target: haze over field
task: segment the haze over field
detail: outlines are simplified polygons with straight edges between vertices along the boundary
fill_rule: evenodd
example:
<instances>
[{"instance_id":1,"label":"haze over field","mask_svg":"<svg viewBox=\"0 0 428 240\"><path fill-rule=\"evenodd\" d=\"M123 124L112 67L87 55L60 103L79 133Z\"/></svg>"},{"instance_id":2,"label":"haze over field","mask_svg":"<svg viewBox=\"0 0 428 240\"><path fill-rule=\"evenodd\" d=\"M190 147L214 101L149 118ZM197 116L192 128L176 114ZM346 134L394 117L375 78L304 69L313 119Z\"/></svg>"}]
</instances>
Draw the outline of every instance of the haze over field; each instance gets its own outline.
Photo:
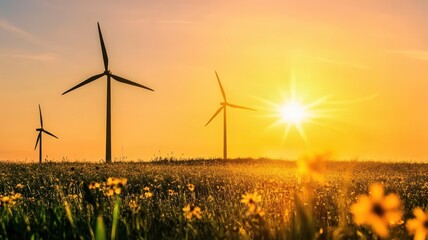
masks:
<instances>
[{"instance_id":1,"label":"haze over field","mask_svg":"<svg viewBox=\"0 0 428 240\"><path fill-rule=\"evenodd\" d=\"M214 71L218 72L229 101L253 108L258 111L228 111L228 157L253 157L292 158L308 152L332 152L337 159L414 160L427 162L428 152L428 110L426 106L428 87L428 15L428 3L424 1L319 1L264 1L262 6L259 1L129 1L125 4L117 1L84 1L60 2L49 0L32 0L24 2L5 0L0 2L0 160L37 160L38 152L33 150L37 134L34 130L39 127L38 104L42 105L44 124L61 139L46 139L43 143L44 154L50 159L95 160L103 159L105 151L105 80L99 80L61 97L63 92L89 77L104 70L96 23L100 22L109 56L109 65L114 73L155 89L154 93L112 82L112 158L149 159L155 156L194 157L220 157L222 153L222 118L217 118L204 127L222 99ZM290 101L311 107L303 114L295 115L299 107L292 107L294 117L289 117Z\"/></svg>"}]
</instances>

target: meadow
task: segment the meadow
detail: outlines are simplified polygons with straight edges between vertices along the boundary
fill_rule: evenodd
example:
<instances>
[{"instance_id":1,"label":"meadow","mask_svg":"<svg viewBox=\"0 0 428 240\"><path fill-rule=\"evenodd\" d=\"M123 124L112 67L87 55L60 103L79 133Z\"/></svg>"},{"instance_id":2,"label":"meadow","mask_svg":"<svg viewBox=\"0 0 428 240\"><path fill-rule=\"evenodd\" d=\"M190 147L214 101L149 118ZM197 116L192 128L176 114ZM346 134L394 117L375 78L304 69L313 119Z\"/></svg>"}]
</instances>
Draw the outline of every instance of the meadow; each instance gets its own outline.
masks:
<instances>
[{"instance_id":1,"label":"meadow","mask_svg":"<svg viewBox=\"0 0 428 240\"><path fill-rule=\"evenodd\" d=\"M414 239L409 233L408 221L415 218L413 211L416 207L428 209L428 164L418 163L389 163L352 161L334 162L312 159L302 165L292 161L285 161L261 159L162 161L146 163L118 163L108 164L86 163L55 163L33 164L0 163L0 239L378 239L382 237L396 239ZM369 218L364 224L355 224L356 216L352 212L362 195L378 195L383 198L382 188L385 192L385 204L392 199L400 199L396 202L399 219L386 223L387 235L382 231L380 224L370 220L373 216L358 216ZM359 211L364 203L361 199ZM383 211L390 211L386 205Z\"/></svg>"}]
</instances>

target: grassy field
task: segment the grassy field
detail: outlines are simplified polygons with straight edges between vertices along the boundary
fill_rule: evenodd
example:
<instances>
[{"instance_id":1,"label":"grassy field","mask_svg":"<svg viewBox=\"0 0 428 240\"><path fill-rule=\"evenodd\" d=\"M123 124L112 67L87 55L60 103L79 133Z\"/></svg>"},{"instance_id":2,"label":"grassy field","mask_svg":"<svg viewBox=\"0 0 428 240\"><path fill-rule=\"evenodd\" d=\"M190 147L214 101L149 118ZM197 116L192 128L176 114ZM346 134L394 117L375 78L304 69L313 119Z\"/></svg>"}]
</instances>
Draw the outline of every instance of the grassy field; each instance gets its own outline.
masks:
<instances>
[{"instance_id":1,"label":"grassy field","mask_svg":"<svg viewBox=\"0 0 428 240\"><path fill-rule=\"evenodd\" d=\"M398 208L401 213L400 220L388 222L388 237L396 239L413 239L406 227L406 221L415 217L412 212L415 207L428 208L428 164L360 162L313 162L302 166L290 161L257 160L195 160L171 162L95 164L91 163L62 163L28 164L0 163L0 239L218 239L375 239L383 233L375 228L377 223L368 221L358 226L351 211L359 196L369 194L369 187L376 183L384 187L386 193L399 197ZM368 220L375 217L367 215ZM385 205L384 212L389 211Z\"/></svg>"}]
</instances>

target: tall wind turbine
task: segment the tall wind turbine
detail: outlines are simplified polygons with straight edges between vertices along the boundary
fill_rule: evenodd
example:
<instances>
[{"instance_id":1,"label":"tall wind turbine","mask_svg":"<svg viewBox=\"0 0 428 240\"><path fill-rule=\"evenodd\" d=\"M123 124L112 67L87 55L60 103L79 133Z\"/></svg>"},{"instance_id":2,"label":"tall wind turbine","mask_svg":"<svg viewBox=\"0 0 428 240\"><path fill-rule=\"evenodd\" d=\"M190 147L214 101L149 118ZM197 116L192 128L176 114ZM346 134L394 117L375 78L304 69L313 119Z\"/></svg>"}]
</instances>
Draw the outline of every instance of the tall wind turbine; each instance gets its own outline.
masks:
<instances>
[{"instance_id":1,"label":"tall wind turbine","mask_svg":"<svg viewBox=\"0 0 428 240\"><path fill-rule=\"evenodd\" d=\"M69 92L89 83L103 76L107 76L107 106L106 115L107 113L106 120L106 162L109 163L111 162L111 86L111 78L119 82L131 85L152 91L155 91L150 88L124 78L113 74L108 68L108 58L107 53L103 39L99 23L97 23L102 53L103 57L104 67L105 68L104 72L93 76L73 87L62 94L63 95Z\"/></svg>"},{"instance_id":2,"label":"tall wind turbine","mask_svg":"<svg viewBox=\"0 0 428 240\"><path fill-rule=\"evenodd\" d=\"M223 121L224 127L224 139L223 154L223 158L227 160L227 127L226 114L226 110L227 106L234 108L238 108L242 109L251 110L255 111L255 109L250 108L237 105L227 102L226 95L221 83L221 82L216 71L215 72L220 88L223 98L224 102L220 102L221 107L217 110L205 126L206 126L223 110L224 117Z\"/></svg>"},{"instance_id":3,"label":"tall wind turbine","mask_svg":"<svg viewBox=\"0 0 428 240\"><path fill-rule=\"evenodd\" d=\"M39 163L42 163L42 134L43 132L54 137L58 139L59 138L46 130L44 130L43 125L43 121L41 109L40 104L39 105L39 109L40 121L41 127L35 130L39 132L36 143L34 150L36 150L36 149L39 143Z\"/></svg>"}]
</instances>

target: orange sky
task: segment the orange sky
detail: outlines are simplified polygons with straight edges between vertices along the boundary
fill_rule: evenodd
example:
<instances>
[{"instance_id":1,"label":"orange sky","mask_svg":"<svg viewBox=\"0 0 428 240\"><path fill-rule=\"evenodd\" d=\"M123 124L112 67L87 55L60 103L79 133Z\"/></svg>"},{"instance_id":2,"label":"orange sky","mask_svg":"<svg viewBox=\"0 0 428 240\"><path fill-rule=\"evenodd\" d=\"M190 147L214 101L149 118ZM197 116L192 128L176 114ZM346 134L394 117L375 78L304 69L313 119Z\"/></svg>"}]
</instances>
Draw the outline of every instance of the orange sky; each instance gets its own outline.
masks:
<instances>
[{"instance_id":1,"label":"orange sky","mask_svg":"<svg viewBox=\"0 0 428 240\"><path fill-rule=\"evenodd\" d=\"M233 108L228 111L229 157L252 157L293 158L305 153L331 151L337 159L359 159L427 161L428 151L428 109L426 105L428 86L428 16L428 3L421 1L342 1L262 1L217 1L129 1L125 4L119 1L77 1L58 3L52 0L32 0L25 3L8 0L0 2L0 160L37 160L39 152L33 151L39 125L37 104L41 104L46 128L61 139L44 137L44 155L51 159L85 160L98 161L105 157L105 127L106 81L101 79L63 96L63 92L89 77L104 71L96 24L100 22L109 57L111 72L155 89L154 93L116 82L112 83L112 136L113 158L126 157L131 160L170 156L180 158L222 157L222 117L216 118L209 126L203 127L222 101L214 71L218 72L230 102L255 108L257 113ZM294 78L296 95L304 105L329 95L327 100L313 110L330 110L314 124L302 123L308 141L303 140L294 127L284 139L285 124L272 126L278 119L269 117L274 108L266 102L279 104L289 99L292 74ZM377 96L364 101L357 101L373 95Z\"/></svg>"}]
</instances>

